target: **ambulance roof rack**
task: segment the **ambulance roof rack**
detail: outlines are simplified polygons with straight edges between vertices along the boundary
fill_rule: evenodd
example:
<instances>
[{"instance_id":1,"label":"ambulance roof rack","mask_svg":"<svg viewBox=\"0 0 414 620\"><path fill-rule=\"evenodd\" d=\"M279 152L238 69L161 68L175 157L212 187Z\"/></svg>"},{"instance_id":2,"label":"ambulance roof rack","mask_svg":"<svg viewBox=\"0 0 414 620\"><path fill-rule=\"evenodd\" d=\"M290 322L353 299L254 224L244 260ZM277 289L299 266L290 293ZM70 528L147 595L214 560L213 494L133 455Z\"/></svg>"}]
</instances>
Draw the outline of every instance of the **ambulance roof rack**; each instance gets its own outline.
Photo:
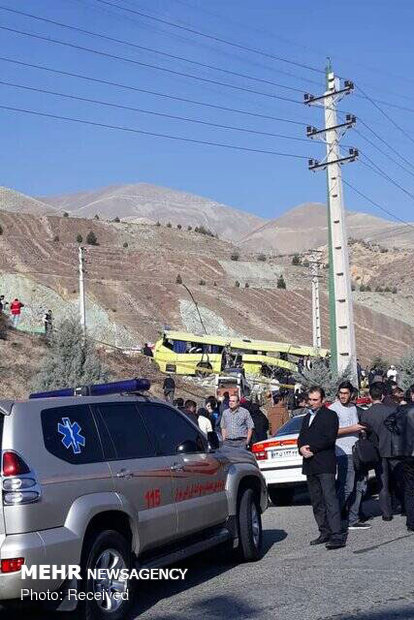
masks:
<instances>
[{"instance_id":1,"label":"ambulance roof rack","mask_svg":"<svg viewBox=\"0 0 414 620\"><path fill-rule=\"evenodd\" d=\"M29 399L50 398L54 397L87 396L100 396L121 393L135 393L149 390L151 385L150 380L143 378L134 378L134 379L118 381L114 382L99 384L86 385L55 390L33 393L29 395Z\"/></svg>"}]
</instances>

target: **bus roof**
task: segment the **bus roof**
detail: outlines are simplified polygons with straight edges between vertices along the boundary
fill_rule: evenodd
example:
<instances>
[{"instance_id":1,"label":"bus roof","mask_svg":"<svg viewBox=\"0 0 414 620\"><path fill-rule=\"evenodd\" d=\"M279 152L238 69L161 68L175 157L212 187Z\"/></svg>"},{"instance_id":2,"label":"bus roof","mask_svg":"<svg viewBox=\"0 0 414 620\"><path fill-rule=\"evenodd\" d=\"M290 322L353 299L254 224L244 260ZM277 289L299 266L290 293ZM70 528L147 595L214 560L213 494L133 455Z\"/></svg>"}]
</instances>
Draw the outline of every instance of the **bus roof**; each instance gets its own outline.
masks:
<instances>
[{"instance_id":1,"label":"bus roof","mask_svg":"<svg viewBox=\"0 0 414 620\"><path fill-rule=\"evenodd\" d=\"M287 343L231 337L227 337L211 335L198 335L191 333L175 331L166 331L164 334L165 338L178 341L191 342L224 346L229 346L233 349L241 349L245 350L288 353L293 355L316 356L316 350L312 347L308 346L296 345ZM318 356L325 357L329 354L329 350L325 349L319 349Z\"/></svg>"}]
</instances>

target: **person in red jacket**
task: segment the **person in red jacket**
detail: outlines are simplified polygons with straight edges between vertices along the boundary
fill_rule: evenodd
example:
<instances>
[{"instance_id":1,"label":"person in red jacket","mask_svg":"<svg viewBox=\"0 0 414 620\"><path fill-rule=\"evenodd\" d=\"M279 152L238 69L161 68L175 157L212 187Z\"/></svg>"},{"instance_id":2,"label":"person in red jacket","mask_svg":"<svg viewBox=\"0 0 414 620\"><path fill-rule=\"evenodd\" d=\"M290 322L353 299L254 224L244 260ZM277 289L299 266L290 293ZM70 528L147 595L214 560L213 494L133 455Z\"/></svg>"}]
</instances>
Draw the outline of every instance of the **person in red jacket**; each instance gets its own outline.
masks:
<instances>
[{"instance_id":1,"label":"person in red jacket","mask_svg":"<svg viewBox=\"0 0 414 620\"><path fill-rule=\"evenodd\" d=\"M12 319L12 324L14 328L18 328L17 327L20 321L21 311L21 310L24 306L24 304L17 298L16 298L11 302L10 307L10 311Z\"/></svg>"}]
</instances>

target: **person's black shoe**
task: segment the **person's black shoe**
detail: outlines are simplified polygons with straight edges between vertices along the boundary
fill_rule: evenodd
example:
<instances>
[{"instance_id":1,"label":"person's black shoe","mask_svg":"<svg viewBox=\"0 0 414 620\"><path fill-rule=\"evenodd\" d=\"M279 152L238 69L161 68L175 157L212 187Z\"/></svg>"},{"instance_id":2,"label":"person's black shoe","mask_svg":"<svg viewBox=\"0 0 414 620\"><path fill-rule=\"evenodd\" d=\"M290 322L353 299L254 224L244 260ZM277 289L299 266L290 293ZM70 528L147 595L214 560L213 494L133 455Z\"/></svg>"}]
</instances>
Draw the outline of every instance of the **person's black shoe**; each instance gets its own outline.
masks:
<instances>
[{"instance_id":1,"label":"person's black shoe","mask_svg":"<svg viewBox=\"0 0 414 620\"><path fill-rule=\"evenodd\" d=\"M371 524L360 521L357 522L349 525L348 528L350 530L366 530L371 528L372 527Z\"/></svg>"},{"instance_id":2,"label":"person's black shoe","mask_svg":"<svg viewBox=\"0 0 414 620\"><path fill-rule=\"evenodd\" d=\"M316 539L312 540L309 544L312 546L313 546L326 543L329 541L329 537L322 535L321 535Z\"/></svg>"},{"instance_id":3,"label":"person's black shoe","mask_svg":"<svg viewBox=\"0 0 414 620\"><path fill-rule=\"evenodd\" d=\"M382 520L388 522L393 520L393 516L382 516Z\"/></svg>"},{"instance_id":4,"label":"person's black shoe","mask_svg":"<svg viewBox=\"0 0 414 620\"><path fill-rule=\"evenodd\" d=\"M327 548L325 549L331 550L338 549L346 546L346 542L344 541L328 541L325 546Z\"/></svg>"}]
</instances>

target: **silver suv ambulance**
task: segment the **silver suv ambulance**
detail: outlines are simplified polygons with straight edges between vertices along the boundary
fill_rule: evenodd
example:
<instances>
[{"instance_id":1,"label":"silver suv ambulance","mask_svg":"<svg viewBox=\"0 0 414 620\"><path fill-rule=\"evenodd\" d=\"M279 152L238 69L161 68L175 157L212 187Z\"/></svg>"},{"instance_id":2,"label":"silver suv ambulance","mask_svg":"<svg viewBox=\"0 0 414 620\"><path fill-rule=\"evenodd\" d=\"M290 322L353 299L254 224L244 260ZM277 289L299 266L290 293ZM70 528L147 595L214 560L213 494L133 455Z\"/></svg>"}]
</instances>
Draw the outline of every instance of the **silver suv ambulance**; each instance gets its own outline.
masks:
<instances>
[{"instance_id":1,"label":"silver suv ambulance","mask_svg":"<svg viewBox=\"0 0 414 620\"><path fill-rule=\"evenodd\" d=\"M125 616L132 599L132 580L127 577L115 579L100 577L98 571L89 569L162 567L226 541L246 561L259 560L262 540L261 515L268 503L266 485L253 456L248 451L220 447L216 433L205 437L197 426L182 413L166 403L142 394L150 387L147 379L126 381L31 395L26 401L0 400L0 440L2 452L2 501L0 505L0 606L22 599L22 592L40 593L47 590L55 593L56 609L67 611L76 609L76 618L116 620ZM80 577L75 573L64 575L51 569L48 581L40 579L38 567L80 566ZM80 596L68 597L69 588ZM87 600L81 593L97 594Z\"/></svg>"}]
</instances>

